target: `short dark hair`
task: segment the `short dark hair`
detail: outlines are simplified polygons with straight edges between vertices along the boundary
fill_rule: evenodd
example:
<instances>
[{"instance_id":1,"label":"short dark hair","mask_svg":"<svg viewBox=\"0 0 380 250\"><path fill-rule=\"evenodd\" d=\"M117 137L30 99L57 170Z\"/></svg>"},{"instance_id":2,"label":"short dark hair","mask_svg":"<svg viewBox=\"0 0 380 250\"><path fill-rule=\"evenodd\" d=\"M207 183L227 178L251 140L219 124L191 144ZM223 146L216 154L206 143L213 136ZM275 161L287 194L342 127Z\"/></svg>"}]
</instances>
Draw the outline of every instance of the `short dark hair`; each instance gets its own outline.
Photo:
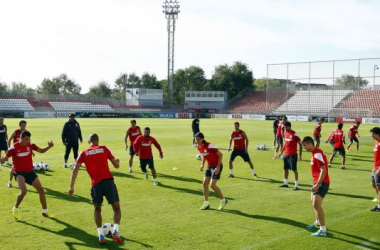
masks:
<instances>
[{"instance_id":1,"label":"short dark hair","mask_svg":"<svg viewBox=\"0 0 380 250\"><path fill-rule=\"evenodd\" d=\"M279 119L282 117L278 116L275 118Z\"/></svg>"},{"instance_id":2,"label":"short dark hair","mask_svg":"<svg viewBox=\"0 0 380 250\"><path fill-rule=\"evenodd\" d=\"M359 121L356 122L357 126L358 125L362 123Z\"/></svg>"},{"instance_id":3,"label":"short dark hair","mask_svg":"<svg viewBox=\"0 0 380 250\"><path fill-rule=\"evenodd\" d=\"M136 123L136 120L133 119L129 122L133 123Z\"/></svg>"},{"instance_id":4,"label":"short dark hair","mask_svg":"<svg viewBox=\"0 0 380 250\"><path fill-rule=\"evenodd\" d=\"M94 133L95 134L91 134L89 137L89 141L93 143L94 142L99 141L99 136L98 135Z\"/></svg>"},{"instance_id":5,"label":"short dark hair","mask_svg":"<svg viewBox=\"0 0 380 250\"><path fill-rule=\"evenodd\" d=\"M199 132L195 134L195 137L201 138L202 139L202 143L206 143L206 140L204 140L204 134L200 132Z\"/></svg>"},{"instance_id":6,"label":"short dark hair","mask_svg":"<svg viewBox=\"0 0 380 250\"><path fill-rule=\"evenodd\" d=\"M283 120L287 120L287 116L283 116L282 120L285 121Z\"/></svg>"},{"instance_id":7,"label":"short dark hair","mask_svg":"<svg viewBox=\"0 0 380 250\"><path fill-rule=\"evenodd\" d=\"M342 129L343 127L343 123L339 123L338 125L338 129Z\"/></svg>"},{"instance_id":8,"label":"short dark hair","mask_svg":"<svg viewBox=\"0 0 380 250\"><path fill-rule=\"evenodd\" d=\"M325 119L323 117L319 120L321 121L325 121Z\"/></svg>"},{"instance_id":9,"label":"short dark hair","mask_svg":"<svg viewBox=\"0 0 380 250\"><path fill-rule=\"evenodd\" d=\"M307 136L305 137L304 137L301 143L303 144L304 143L312 143L310 144L314 145L314 141L312 137L308 136Z\"/></svg>"},{"instance_id":10,"label":"short dark hair","mask_svg":"<svg viewBox=\"0 0 380 250\"><path fill-rule=\"evenodd\" d=\"M233 124L238 125L240 126L239 122L236 122Z\"/></svg>"},{"instance_id":11,"label":"short dark hair","mask_svg":"<svg viewBox=\"0 0 380 250\"><path fill-rule=\"evenodd\" d=\"M21 133L21 138L30 137L31 137L31 133L28 131L26 130Z\"/></svg>"},{"instance_id":12,"label":"short dark hair","mask_svg":"<svg viewBox=\"0 0 380 250\"><path fill-rule=\"evenodd\" d=\"M200 116L200 114L196 114L196 117L199 118Z\"/></svg>"},{"instance_id":13,"label":"short dark hair","mask_svg":"<svg viewBox=\"0 0 380 250\"><path fill-rule=\"evenodd\" d=\"M21 126L21 124L26 124L28 123L24 120L22 120L19 122L19 126Z\"/></svg>"},{"instance_id":14,"label":"short dark hair","mask_svg":"<svg viewBox=\"0 0 380 250\"><path fill-rule=\"evenodd\" d=\"M286 122L284 125L284 126L291 127L291 123L290 122Z\"/></svg>"},{"instance_id":15,"label":"short dark hair","mask_svg":"<svg viewBox=\"0 0 380 250\"><path fill-rule=\"evenodd\" d=\"M375 134L380 135L380 127L375 127L371 129L370 132Z\"/></svg>"},{"instance_id":16,"label":"short dark hair","mask_svg":"<svg viewBox=\"0 0 380 250\"><path fill-rule=\"evenodd\" d=\"M69 116L69 118L74 117L75 117L75 114L74 113L70 113Z\"/></svg>"},{"instance_id":17,"label":"short dark hair","mask_svg":"<svg viewBox=\"0 0 380 250\"><path fill-rule=\"evenodd\" d=\"M149 127L145 127L144 130L148 130L150 133L150 128Z\"/></svg>"}]
</instances>

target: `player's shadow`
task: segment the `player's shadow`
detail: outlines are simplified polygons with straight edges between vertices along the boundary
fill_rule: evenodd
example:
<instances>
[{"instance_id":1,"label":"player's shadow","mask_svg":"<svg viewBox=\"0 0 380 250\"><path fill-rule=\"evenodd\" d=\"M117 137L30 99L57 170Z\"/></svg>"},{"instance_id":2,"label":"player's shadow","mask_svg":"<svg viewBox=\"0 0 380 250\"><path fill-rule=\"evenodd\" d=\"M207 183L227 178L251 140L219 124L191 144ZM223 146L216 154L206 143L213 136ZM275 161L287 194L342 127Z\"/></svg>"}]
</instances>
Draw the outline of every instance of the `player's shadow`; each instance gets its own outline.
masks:
<instances>
[{"instance_id":1,"label":"player's shadow","mask_svg":"<svg viewBox=\"0 0 380 250\"><path fill-rule=\"evenodd\" d=\"M371 249L376 250L380 249L380 243L373 240L371 240L354 235L349 234L333 230L328 229L328 237L332 239L341 241L346 242L355 246L355 248ZM340 238L335 234L340 234L349 238L359 240L355 242L356 241ZM368 243L370 244L365 244L364 246L364 243Z\"/></svg>"},{"instance_id":2,"label":"player's shadow","mask_svg":"<svg viewBox=\"0 0 380 250\"><path fill-rule=\"evenodd\" d=\"M330 191L326 194L331 195L340 196L345 197L358 199L371 200L373 199L373 197L358 195L350 194L342 193L338 193L330 192Z\"/></svg>"},{"instance_id":3,"label":"player's shadow","mask_svg":"<svg viewBox=\"0 0 380 250\"><path fill-rule=\"evenodd\" d=\"M67 193L65 192L61 192L48 188L44 187L45 191L45 195L48 197L50 197L63 200L68 200L72 202L84 202L89 204L93 204L91 200L88 198L78 195L74 194L74 195L69 197ZM39 193L35 190L28 190L28 192Z\"/></svg>"},{"instance_id":4,"label":"player's shadow","mask_svg":"<svg viewBox=\"0 0 380 250\"><path fill-rule=\"evenodd\" d=\"M373 158L372 160L370 159L366 160L368 159L353 158L351 158L351 160L365 162L369 162L373 163Z\"/></svg>"},{"instance_id":5,"label":"player's shadow","mask_svg":"<svg viewBox=\"0 0 380 250\"><path fill-rule=\"evenodd\" d=\"M169 175L160 173L156 174L160 177L168 179L176 180L178 181L189 182L201 184L203 183L203 181L198 179L188 177L184 177Z\"/></svg>"},{"instance_id":6,"label":"player's shadow","mask_svg":"<svg viewBox=\"0 0 380 250\"><path fill-rule=\"evenodd\" d=\"M51 174L55 171L48 170L50 171L41 171L36 174L38 174L41 175L39 174L46 176L54 176Z\"/></svg>"},{"instance_id":7,"label":"player's shadow","mask_svg":"<svg viewBox=\"0 0 380 250\"><path fill-rule=\"evenodd\" d=\"M139 180L142 178L138 178L131 174L124 173L120 172L112 172L113 176L119 177L123 177L133 179L139 179Z\"/></svg>"},{"instance_id":8,"label":"player's shadow","mask_svg":"<svg viewBox=\"0 0 380 250\"><path fill-rule=\"evenodd\" d=\"M268 178L260 177L257 179L253 181L266 182L274 184L284 184L284 182L279 180ZM311 187L311 185L309 184L298 184L298 186L308 188L310 189ZM294 185L294 182L289 182L289 185ZM239 177L240 179L245 179L240 177ZM238 177L234 177L237 178L238 178Z\"/></svg>"},{"instance_id":9,"label":"player's shadow","mask_svg":"<svg viewBox=\"0 0 380 250\"><path fill-rule=\"evenodd\" d=\"M292 226L304 229L306 229L307 224L296 221L290 219L278 217L269 216L250 214L248 214L241 211L235 210L224 209L222 212L229 213L235 215L241 216L249 218L254 219L269 221L282 224L288 225L292 225Z\"/></svg>"},{"instance_id":10,"label":"player's shadow","mask_svg":"<svg viewBox=\"0 0 380 250\"><path fill-rule=\"evenodd\" d=\"M23 221L20 221L20 223L37 228L38 229L49 233L56 234L65 238L69 237L74 239L77 241L66 241L65 243L68 249L74 250L76 246L83 246L91 248L95 248L102 249L106 248L111 249L120 249L125 242L133 242L141 245L146 248L153 248L151 245L130 239L123 238L123 244L118 245L114 243L112 238L106 238L106 244L102 245L99 244L97 236L91 235L85 231L73 226L66 222L60 220L56 218L49 218L52 220L66 227L59 231L54 231L45 227L40 226ZM112 239L112 243L110 242Z\"/></svg>"},{"instance_id":11,"label":"player's shadow","mask_svg":"<svg viewBox=\"0 0 380 250\"><path fill-rule=\"evenodd\" d=\"M176 187L160 183L159 186L160 187L161 187L173 190L184 193L193 194L199 196L203 196L203 191L194 190L186 188L180 187ZM209 196L219 198L215 192L210 188L210 192ZM230 200L235 200L232 198L227 198Z\"/></svg>"}]
</instances>

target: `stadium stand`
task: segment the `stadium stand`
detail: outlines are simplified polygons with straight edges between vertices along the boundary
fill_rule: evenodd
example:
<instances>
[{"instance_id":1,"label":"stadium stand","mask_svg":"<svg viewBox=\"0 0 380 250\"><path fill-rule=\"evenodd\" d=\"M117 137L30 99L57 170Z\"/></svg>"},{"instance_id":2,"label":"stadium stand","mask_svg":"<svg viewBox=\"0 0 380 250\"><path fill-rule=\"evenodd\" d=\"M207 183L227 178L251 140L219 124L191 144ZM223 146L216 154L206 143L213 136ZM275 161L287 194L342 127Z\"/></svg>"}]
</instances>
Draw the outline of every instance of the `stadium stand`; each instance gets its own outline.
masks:
<instances>
[{"instance_id":1,"label":"stadium stand","mask_svg":"<svg viewBox=\"0 0 380 250\"><path fill-rule=\"evenodd\" d=\"M0 110L5 111L32 111L36 110L34 108L28 100L29 99L23 98L5 97L1 97L0 100Z\"/></svg>"},{"instance_id":2,"label":"stadium stand","mask_svg":"<svg viewBox=\"0 0 380 250\"><path fill-rule=\"evenodd\" d=\"M378 117L380 116L380 90L355 90L347 99L342 101L340 105L337 106L343 110L346 109L367 109L372 111L372 115Z\"/></svg>"},{"instance_id":3,"label":"stadium stand","mask_svg":"<svg viewBox=\"0 0 380 250\"><path fill-rule=\"evenodd\" d=\"M267 98L266 91L248 91L246 94L229 107L229 111L235 113L237 112L242 113L266 114L270 113L277 107L282 103L285 102L287 97L284 91L273 91L269 93ZM289 93L289 97L294 93ZM268 98L268 103L267 101Z\"/></svg>"},{"instance_id":4,"label":"stadium stand","mask_svg":"<svg viewBox=\"0 0 380 250\"><path fill-rule=\"evenodd\" d=\"M353 91L349 90L302 90L296 92L289 100L285 102L272 113L276 114L280 114L301 115L327 115L331 109L337 105L348 95Z\"/></svg>"},{"instance_id":5,"label":"stadium stand","mask_svg":"<svg viewBox=\"0 0 380 250\"><path fill-rule=\"evenodd\" d=\"M90 102L71 102L73 101L65 102L49 101L49 103L53 108L56 111L83 111L88 112L88 111L92 112L97 111L102 112L106 111L111 112L115 111L108 105L102 104L94 104Z\"/></svg>"}]
</instances>

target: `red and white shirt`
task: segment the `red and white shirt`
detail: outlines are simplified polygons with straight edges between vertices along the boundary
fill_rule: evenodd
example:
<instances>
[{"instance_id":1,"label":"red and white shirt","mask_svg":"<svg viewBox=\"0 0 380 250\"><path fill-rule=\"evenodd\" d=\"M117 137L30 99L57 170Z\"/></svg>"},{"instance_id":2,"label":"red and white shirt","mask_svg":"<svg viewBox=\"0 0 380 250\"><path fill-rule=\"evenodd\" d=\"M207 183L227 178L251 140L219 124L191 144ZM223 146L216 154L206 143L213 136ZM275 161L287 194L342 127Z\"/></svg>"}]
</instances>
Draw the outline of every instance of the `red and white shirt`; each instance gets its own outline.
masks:
<instances>
[{"instance_id":1,"label":"red and white shirt","mask_svg":"<svg viewBox=\"0 0 380 250\"><path fill-rule=\"evenodd\" d=\"M284 145L285 151L285 155L288 156L297 155L297 146L299 141L300 143L300 139L298 135L295 131L291 130L290 132L286 132L285 135L285 147Z\"/></svg>"},{"instance_id":2,"label":"red and white shirt","mask_svg":"<svg viewBox=\"0 0 380 250\"><path fill-rule=\"evenodd\" d=\"M13 144L15 144L17 142L21 141L21 133L24 132L19 129L18 129L14 131Z\"/></svg>"},{"instance_id":3,"label":"red and white shirt","mask_svg":"<svg viewBox=\"0 0 380 250\"><path fill-rule=\"evenodd\" d=\"M321 149L317 148L312 152L311 163L311 171L313 179L313 183L317 183L321 172L320 167L325 165L326 173L324 180L321 182L328 184L330 183L328 171L328 163L327 158L325 154Z\"/></svg>"},{"instance_id":4,"label":"red and white shirt","mask_svg":"<svg viewBox=\"0 0 380 250\"><path fill-rule=\"evenodd\" d=\"M317 122L317 123L314 129L313 135L316 136L321 137L322 122L321 124L321 122Z\"/></svg>"},{"instance_id":5,"label":"red and white shirt","mask_svg":"<svg viewBox=\"0 0 380 250\"><path fill-rule=\"evenodd\" d=\"M358 132L358 127L355 125L353 125L349 130L348 136L351 137L355 137Z\"/></svg>"},{"instance_id":6,"label":"red and white shirt","mask_svg":"<svg viewBox=\"0 0 380 250\"><path fill-rule=\"evenodd\" d=\"M198 148L199 153L203 155L203 156L206 160L209 167L217 168L218 160L219 159L218 154L217 155L218 150L214 145L208 142L207 142L203 145L205 146L198 145L197 150Z\"/></svg>"},{"instance_id":7,"label":"red and white shirt","mask_svg":"<svg viewBox=\"0 0 380 250\"><path fill-rule=\"evenodd\" d=\"M345 139L345 135L343 131L339 129L335 129L331 134L329 138L329 141L334 141L334 148L344 148L344 143L343 143Z\"/></svg>"},{"instance_id":8,"label":"red and white shirt","mask_svg":"<svg viewBox=\"0 0 380 250\"><path fill-rule=\"evenodd\" d=\"M163 155L162 150L159 144L156 140L156 139L150 136L147 138L143 135L139 135L134 142L133 147L134 152L137 153L138 153L140 159L148 159L152 157L153 157L151 145L153 144L158 150L161 157Z\"/></svg>"},{"instance_id":9,"label":"red and white shirt","mask_svg":"<svg viewBox=\"0 0 380 250\"><path fill-rule=\"evenodd\" d=\"M31 142L24 146L19 143L21 142L15 142L9 149L6 153L6 155L8 158L12 157L13 165L13 171L18 172L32 172L33 170L33 166L32 153L33 149L34 151L38 150L39 147L35 144Z\"/></svg>"},{"instance_id":10,"label":"red and white shirt","mask_svg":"<svg viewBox=\"0 0 380 250\"><path fill-rule=\"evenodd\" d=\"M374 149L374 170L376 170L377 171L380 167L380 140L378 141L376 141Z\"/></svg>"},{"instance_id":11,"label":"red and white shirt","mask_svg":"<svg viewBox=\"0 0 380 250\"><path fill-rule=\"evenodd\" d=\"M278 125L277 129L277 133L276 136L278 137L282 137L282 133L284 133L285 129L284 122L282 122Z\"/></svg>"},{"instance_id":12,"label":"red and white shirt","mask_svg":"<svg viewBox=\"0 0 380 250\"><path fill-rule=\"evenodd\" d=\"M134 141L136 140L139 135L141 135L141 131L139 126L135 126L135 128L131 127L127 130L126 135L127 136L129 137L130 142L130 146L133 146Z\"/></svg>"},{"instance_id":13,"label":"red and white shirt","mask_svg":"<svg viewBox=\"0 0 380 250\"><path fill-rule=\"evenodd\" d=\"M91 179L91 185L94 186L100 182L104 180L114 178L109 169L108 160L115 159L111 152L106 146L93 145L88 148L82 151L79 156L77 160L78 163L84 163L87 171Z\"/></svg>"},{"instance_id":14,"label":"red and white shirt","mask_svg":"<svg viewBox=\"0 0 380 250\"><path fill-rule=\"evenodd\" d=\"M234 142L234 150L244 150L246 149L245 142L246 139L244 135L244 131L241 130L237 131L236 130L231 133L231 136Z\"/></svg>"}]
</instances>

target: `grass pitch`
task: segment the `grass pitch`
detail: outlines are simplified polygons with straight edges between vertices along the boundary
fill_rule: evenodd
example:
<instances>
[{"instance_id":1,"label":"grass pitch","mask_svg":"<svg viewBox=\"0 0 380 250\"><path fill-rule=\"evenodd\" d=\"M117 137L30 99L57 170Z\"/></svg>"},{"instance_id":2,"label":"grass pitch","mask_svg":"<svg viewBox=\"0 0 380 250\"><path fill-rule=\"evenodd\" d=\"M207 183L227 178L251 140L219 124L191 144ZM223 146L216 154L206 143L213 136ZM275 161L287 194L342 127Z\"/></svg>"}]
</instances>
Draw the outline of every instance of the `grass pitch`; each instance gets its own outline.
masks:
<instances>
[{"instance_id":1,"label":"grass pitch","mask_svg":"<svg viewBox=\"0 0 380 250\"><path fill-rule=\"evenodd\" d=\"M63 168L64 147L61 142L60 136L65 119L29 119L27 128L32 134L32 141L43 148L51 138L56 146L44 154L37 153L33 161L43 161L51 165L51 171L37 173L46 191L49 210L56 218L50 219L42 217L38 195L32 187L28 186L28 193L20 206L21 218L19 222L15 222L10 212L19 191L18 187L6 188L10 168L0 167L0 187L2 198L0 203L1 239L1 249L91 249L95 248L116 249L358 249L380 249L378 234L379 214L368 210L376 204L371 201L376 195L370 184L370 176L373 165L373 141L369 132L373 125L361 125L360 152L353 151L348 153L345 170L340 170L340 156L336 158L330 173L331 185L323 204L329 235L326 239L310 237L311 232L304 228L315 221L310 201L311 176L310 171L310 153L304 152L302 161L298 164L300 191L292 191L294 175L290 174L290 189L279 188L283 181L282 160L273 160L272 137L272 121L240 121L241 127L250 138L249 152L259 178L254 180L247 164L237 157L234 164L235 179L227 179L229 152L222 150L224 167L222 178L218 183L229 202L223 211L216 210L220 200L211 192L211 210L205 211L198 210L203 203L202 182L204 173L199 171L200 162L195 159L197 150L191 146L191 120L161 119L138 119L137 123L142 129L148 125L151 129L151 135L156 138L163 148L164 159L160 160L154 147L155 164L158 174L159 187L153 186L152 179L145 181L139 167L138 159L134 160L134 173L128 174L128 153L124 148L124 135L130 119L78 119L85 140L90 133L98 133L101 145L107 145L121 162L121 168L117 170L111 167L119 191L122 214L120 232L124 240L124 245L116 245L109 237L104 246L99 246L90 197L90 180L85 170L80 171L76 184L74 197L67 196L72 170ZM233 120L218 120L202 119L200 127L207 139L221 149L228 149L229 135L233 129ZM293 128L301 137L312 134L315 123L293 122ZM104 202L103 211L103 223L113 222L111 207ZM323 124L322 141L335 128L336 124ZM18 125L19 119L5 119L10 134ZM259 144L268 144L269 151L259 151L254 147ZM323 143L321 148L330 156L332 149L330 145ZM88 144L84 142L80 147L82 151ZM350 125L346 124L343 129L347 132Z\"/></svg>"}]
</instances>

